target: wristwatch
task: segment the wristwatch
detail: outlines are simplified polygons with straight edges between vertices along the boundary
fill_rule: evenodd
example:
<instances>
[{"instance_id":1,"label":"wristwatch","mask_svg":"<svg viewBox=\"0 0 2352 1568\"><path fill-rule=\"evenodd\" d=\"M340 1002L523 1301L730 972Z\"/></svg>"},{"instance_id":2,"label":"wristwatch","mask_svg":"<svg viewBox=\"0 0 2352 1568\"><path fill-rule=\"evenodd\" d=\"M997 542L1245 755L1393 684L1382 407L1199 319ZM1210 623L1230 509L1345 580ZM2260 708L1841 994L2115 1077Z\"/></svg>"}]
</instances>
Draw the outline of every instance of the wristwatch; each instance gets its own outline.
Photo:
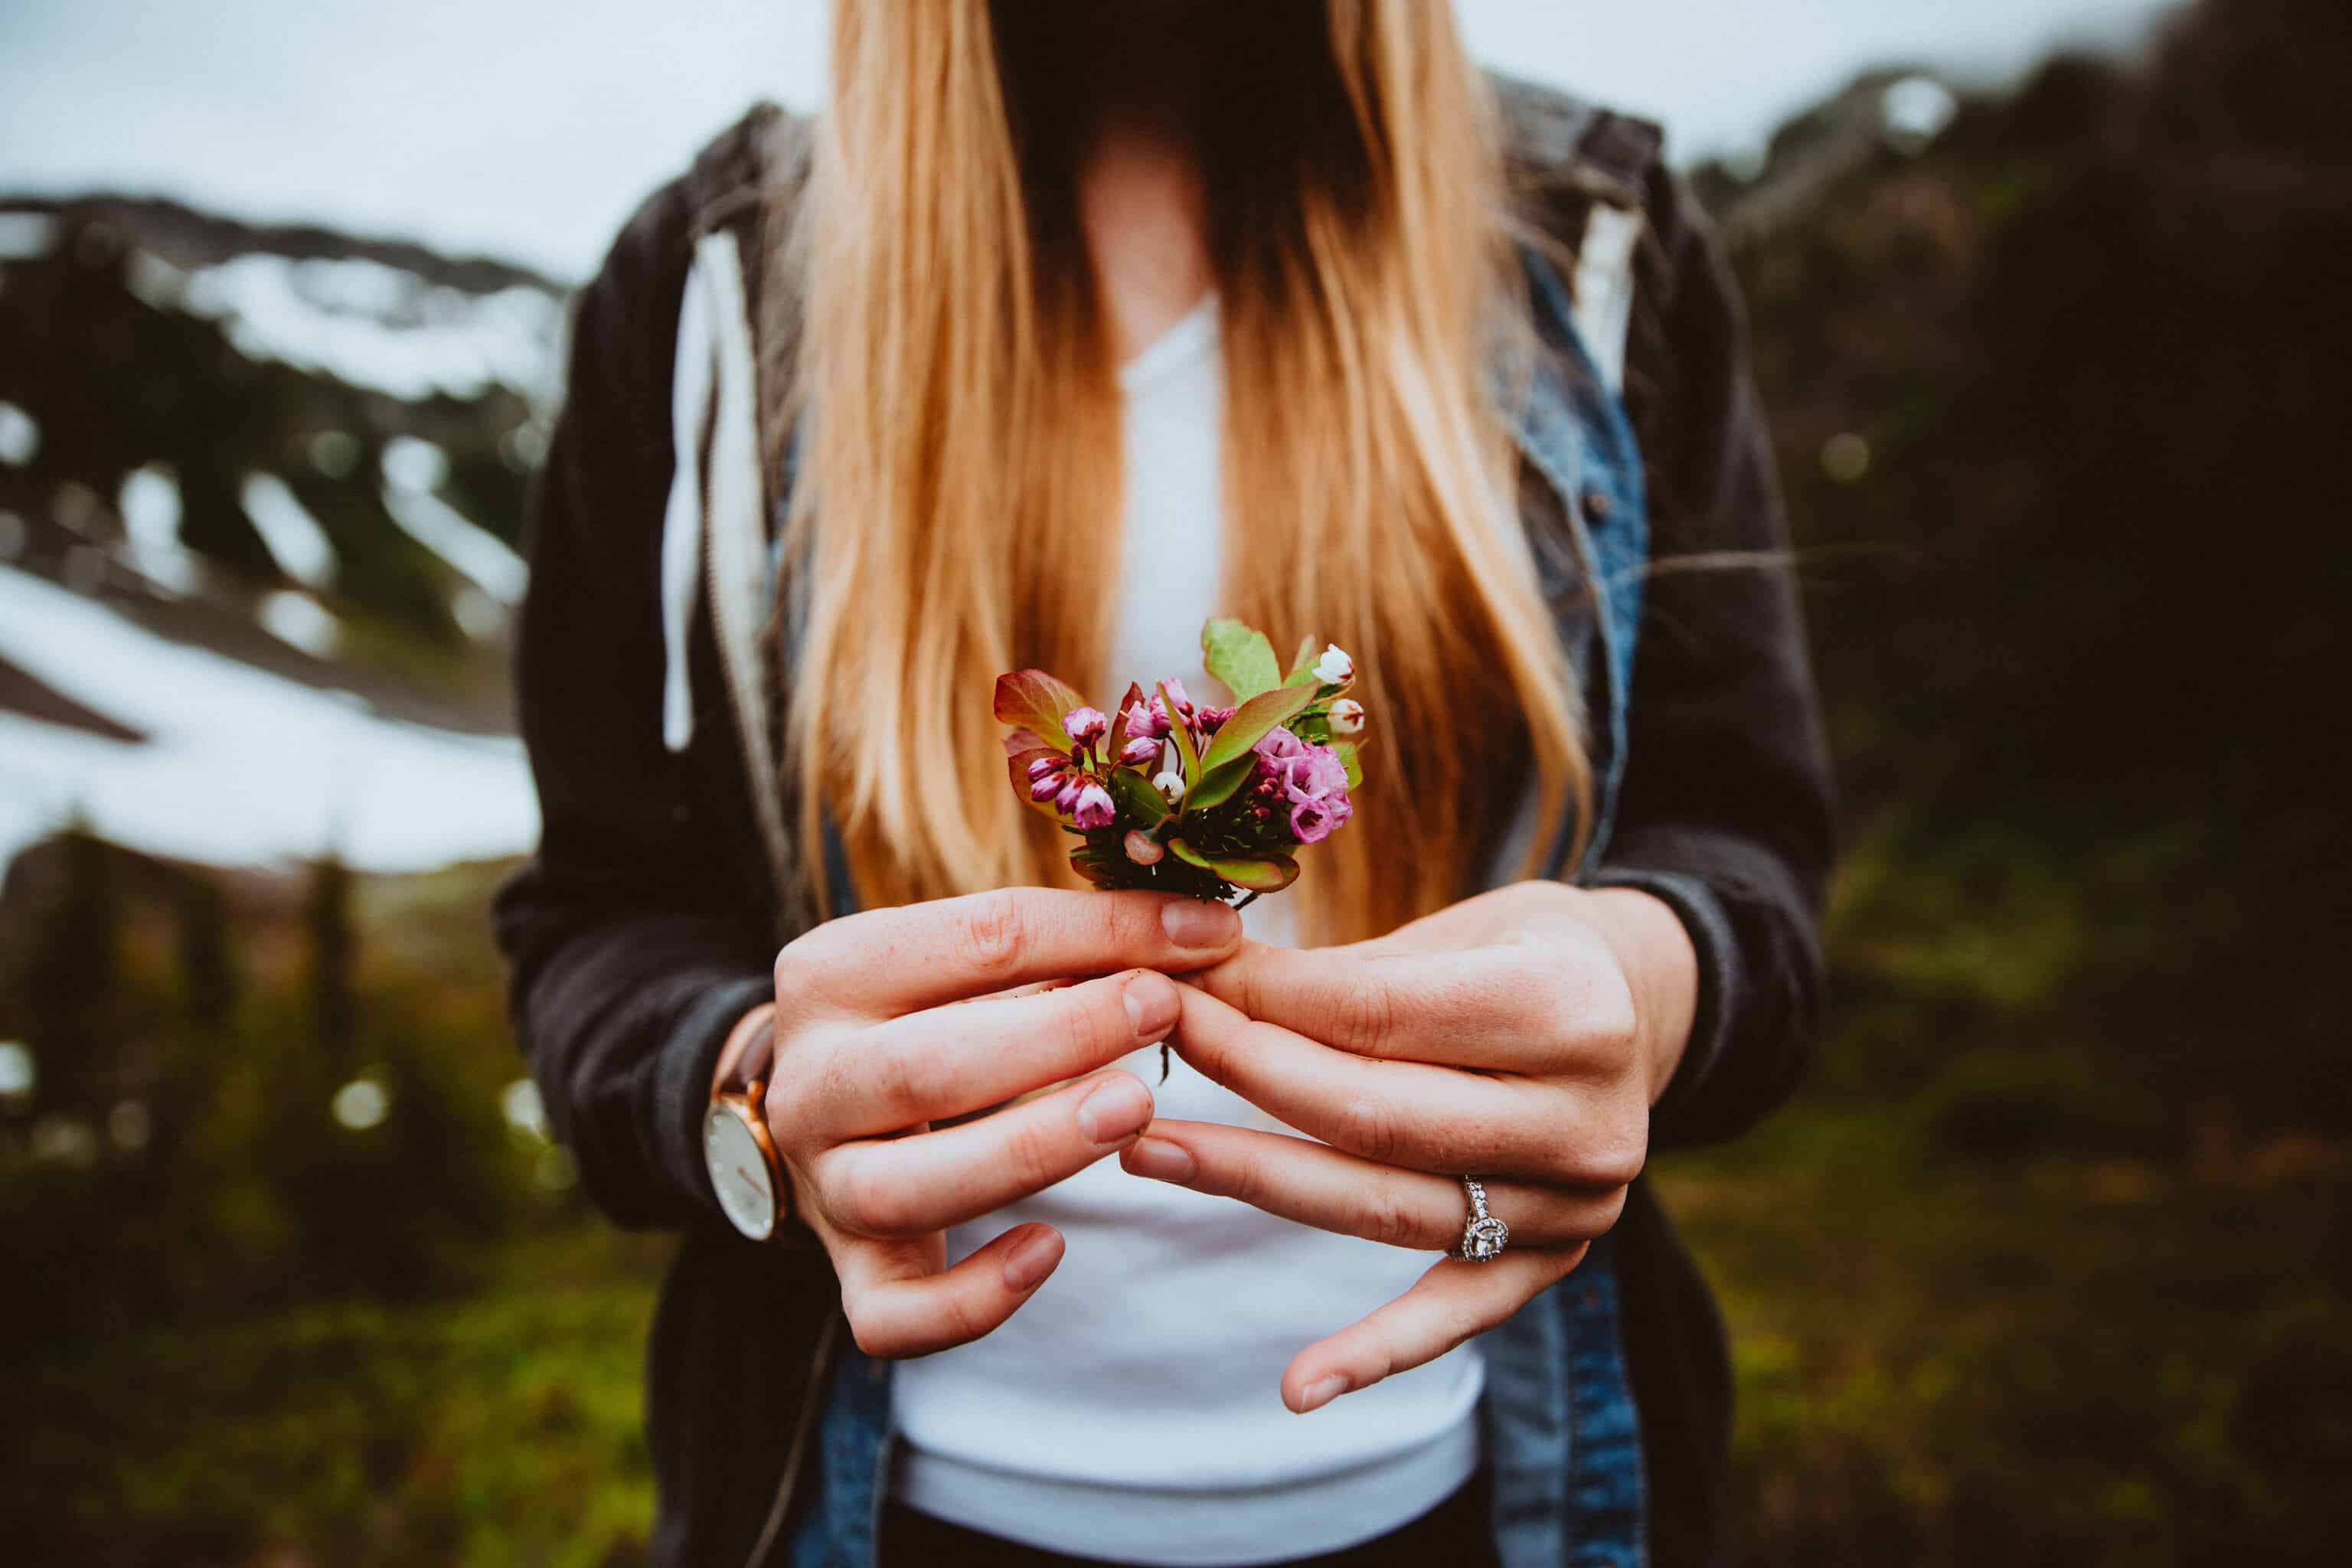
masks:
<instances>
[{"instance_id":1,"label":"wristwatch","mask_svg":"<svg viewBox=\"0 0 2352 1568\"><path fill-rule=\"evenodd\" d=\"M738 1231L752 1240L768 1241L783 1232L791 1217L788 1183L765 1121L764 1103L774 1046L773 1009L762 1010L725 1079L715 1089L703 1121L703 1145L707 1169L722 1212Z\"/></svg>"}]
</instances>

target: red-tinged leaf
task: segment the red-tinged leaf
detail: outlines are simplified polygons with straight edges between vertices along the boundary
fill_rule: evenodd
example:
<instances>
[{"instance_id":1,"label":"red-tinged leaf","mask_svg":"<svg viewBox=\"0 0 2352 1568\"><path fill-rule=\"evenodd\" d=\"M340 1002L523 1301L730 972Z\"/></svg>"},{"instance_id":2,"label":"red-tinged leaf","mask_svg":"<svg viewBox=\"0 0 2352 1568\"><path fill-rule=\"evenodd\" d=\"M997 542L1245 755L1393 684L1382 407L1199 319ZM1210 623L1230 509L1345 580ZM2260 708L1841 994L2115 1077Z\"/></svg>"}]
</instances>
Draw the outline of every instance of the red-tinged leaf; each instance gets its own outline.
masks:
<instances>
[{"instance_id":1,"label":"red-tinged leaf","mask_svg":"<svg viewBox=\"0 0 2352 1568\"><path fill-rule=\"evenodd\" d=\"M1046 747L1046 742L1033 731L1024 728L1017 728L1007 732L1003 742L1006 754L1010 756Z\"/></svg>"},{"instance_id":2,"label":"red-tinged leaf","mask_svg":"<svg viewBox=\"0 0 2352 1568\"><path fill-rule=\"evenodd\" d=\"M993 714L1001 723L1034 731L1046 744L1067 752L1072 744L1062 722L1064 714L1083 704L1083 698L1074 689L1043 670L1026 669L999 676L994 691Z\"/></svg>"},{"instance_id":3,"label":"red-tinged leaf","mask_svg":"<svg viewBox=\"0 0 2352 1568\"><path fill-rule=\"evenodd\" d=\"M1102 755L1108 759L1117 759L1120 754L1127 734L1129 714L1131 709L1142 700L1140 685L1131 682L1127 693L1120 700L1111 716L1109 728Z\"/></svg>"},{"instance_id":4,"label":"red-tinged leaf","mask_svg":"<svg viewBox=\"0 0 2352 1568\"><path fill-rule=\"evenodd\" d=\"M1050 747L1034 747L1027 751L1007 757L1008 773L1016 796L1024 804L1052 820L1060 820L1050 797L1043 802L1033 799L1030 793L1032 782L1027 773L1032 763L1040 759L1066 760L1065 754Z\"/></svg>"},{"instance_id":5,"label":"red-tinged leaf","mask_svg":"<svg viewBox=\"0 0 2352 1568\"><path fill-rule=\"evenodd\" d=\"M1180 859L1245 890L1264 893L1282 890L1297 879L1300 869L1295 858L1286 855L1213 857L1198 852L1181 839L1171 839L1168 847Z\"/></svg>"},{"instance_id":6,"label":"red-tinged leaf","mask_svg":"<svg viewBox=\"0 0 2352 1568\"><path fill-rule=\"evenodd\" d=\"M1244 702L1218 731L1202 762L1203 770L1212 770L1248 752L1270 731L1307 707L1314 700L1315 688L1305 686L1286 686L1266 691Z\"/></svg>"}]
</instances>

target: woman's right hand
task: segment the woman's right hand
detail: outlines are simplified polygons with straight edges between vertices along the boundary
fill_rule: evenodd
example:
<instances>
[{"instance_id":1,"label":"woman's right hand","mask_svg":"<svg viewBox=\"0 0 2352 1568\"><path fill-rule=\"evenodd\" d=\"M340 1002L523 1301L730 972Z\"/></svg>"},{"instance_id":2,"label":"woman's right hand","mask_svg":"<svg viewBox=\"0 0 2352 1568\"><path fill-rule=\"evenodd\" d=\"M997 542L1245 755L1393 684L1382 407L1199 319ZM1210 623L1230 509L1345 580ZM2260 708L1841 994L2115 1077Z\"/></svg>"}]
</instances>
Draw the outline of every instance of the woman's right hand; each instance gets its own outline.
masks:
<instances>
[{"instance_id":1,"label":"woman's right hand","mask_svg":"<svg viewBox=\"0 0 2352 1568\"><path fill-rule=\"evenodd\" d=\"M849 915L820 926L782 949L775 963L775 1047L766 1108L769 1129L787 1173L794 1212L826 1247L841 1283L844 1309L859 1349L880 1359L918 1356L978 1339L1006 1321L1059 1264L1062 1236L1045 1224L1017 1226L949 1268L943 1231L1055 1184L1132 1142L1153 1117L1153 1098L1139 1078L1107 1065L1168 1035L1181 1012L1172 973L1192 973L1226 958L1239 946L1240 921L1228 908L1150 893L1017 889ZM934 1130L931 1124L994 1106L995 1112Z\"/></svg>"}]
</instances>

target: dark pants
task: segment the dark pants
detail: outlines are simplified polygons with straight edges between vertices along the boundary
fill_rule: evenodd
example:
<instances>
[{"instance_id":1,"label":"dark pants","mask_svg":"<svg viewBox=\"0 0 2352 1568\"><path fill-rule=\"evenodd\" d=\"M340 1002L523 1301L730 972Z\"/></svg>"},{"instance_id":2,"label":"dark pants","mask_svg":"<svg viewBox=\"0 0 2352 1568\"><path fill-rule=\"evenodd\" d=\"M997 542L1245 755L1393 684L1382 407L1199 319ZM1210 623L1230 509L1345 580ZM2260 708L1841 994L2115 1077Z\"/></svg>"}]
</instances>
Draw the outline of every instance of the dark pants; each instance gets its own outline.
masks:
<instances>
[{"instance_id":1,"label":"dark pants","mask_svg":"<svg viewBox=\"0 0 2352 1568\"><path fill-rule=\"evenodd\" d=\"M1487 1479L1483 1470L1435 1508L1387 1535L1338 1552L1309 1557L1280 1560L1283 1568L1495 1568ZM1049 1552L967 1530L891 1501L886 1506L878 1552L883 1568L1114 1568L1105 1561Z\"/></svg>"}]
</instances>

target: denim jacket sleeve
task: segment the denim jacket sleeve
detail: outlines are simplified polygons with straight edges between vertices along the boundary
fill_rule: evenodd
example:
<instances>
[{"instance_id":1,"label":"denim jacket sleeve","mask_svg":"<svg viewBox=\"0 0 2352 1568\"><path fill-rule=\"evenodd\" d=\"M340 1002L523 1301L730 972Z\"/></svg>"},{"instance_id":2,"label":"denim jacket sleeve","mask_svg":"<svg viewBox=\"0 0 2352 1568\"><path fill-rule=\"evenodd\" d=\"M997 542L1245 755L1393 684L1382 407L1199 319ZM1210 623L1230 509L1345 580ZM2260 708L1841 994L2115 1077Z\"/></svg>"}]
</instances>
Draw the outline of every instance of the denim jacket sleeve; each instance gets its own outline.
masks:
<instances>
[{"instance_id":1,"label":"denim jacket sleeve","mask_svg":"<svg viewBox=\"0 0 2352 1568\"><path fill-rule=\"evenodd\" d=\"M1631 683L1625 772L1612 837L1592 883L1643 888L1675 908L1700 957L1698 1012L1683 1063L1653 1111L1653 1141L1662 1146L1727 1138L1752 1124L1787 1097L1802 1070L1821 1011L1823 979L1818 920L1835 837L1831 776L1808 661L1769 441L1747 368L1745 321L1727 264L1686 186L1662 169L1654 175L1646 205L1653 242L1638 285L1626 401L1644 447L1652 515L1652 565Z\"/></svg>"}]
</instances>

